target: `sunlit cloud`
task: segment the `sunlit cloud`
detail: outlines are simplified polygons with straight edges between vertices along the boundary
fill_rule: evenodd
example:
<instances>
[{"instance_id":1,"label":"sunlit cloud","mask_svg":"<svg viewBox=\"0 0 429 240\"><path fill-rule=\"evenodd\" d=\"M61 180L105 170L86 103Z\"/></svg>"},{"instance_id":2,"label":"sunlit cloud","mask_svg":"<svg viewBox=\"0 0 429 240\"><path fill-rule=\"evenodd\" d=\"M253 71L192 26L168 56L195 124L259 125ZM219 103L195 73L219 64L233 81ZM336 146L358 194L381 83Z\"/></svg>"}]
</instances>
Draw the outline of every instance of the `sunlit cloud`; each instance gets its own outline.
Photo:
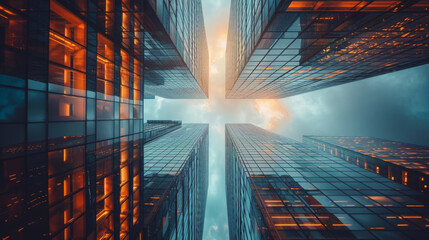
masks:
<instances>
[{"instance_id":1,"label":"sunlit cloud","mask_svg":"<svg viewBox=\"0 0 429 240\"><path fill-rule=\"evenodd\" d=\"M281 126L285 124L285 122L289 120L289 116L287 111L285 107L281 104L279 100L275 99L257 99L255 100L254 101L254 106L258 113L262 116L263 116L264 122L264 127L269 130L277 130L281 128Z\"/></svg>"}]
</instances>

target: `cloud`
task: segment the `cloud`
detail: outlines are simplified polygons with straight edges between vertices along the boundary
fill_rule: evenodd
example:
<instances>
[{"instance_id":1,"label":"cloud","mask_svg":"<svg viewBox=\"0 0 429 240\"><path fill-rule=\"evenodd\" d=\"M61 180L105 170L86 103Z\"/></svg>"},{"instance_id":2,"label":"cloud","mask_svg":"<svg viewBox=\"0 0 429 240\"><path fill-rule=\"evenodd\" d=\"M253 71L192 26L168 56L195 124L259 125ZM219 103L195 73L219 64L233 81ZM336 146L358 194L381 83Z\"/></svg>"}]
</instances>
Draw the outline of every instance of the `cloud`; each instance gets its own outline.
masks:
<instances>
[{"instance_id":1,"label":"cloud","mask_svg":"<svg viewBox=\"0 0 429 240\"><path fill-rule=\"evenodd\" d=\"M261 117L262 115L265 119L264 128L265 128L271 131L278 130L281 126L282 125L289 120L288 113L285 107L283 106L279 100L273 99L257 99L255 100L254 101L254 106L258 112Z\"/></svg>"},{"instance_id":2,"label":"cloud","mask_svg":"<svg viewBox=\"0 0 429 240\"><path fill-rule=\"evenodd\" d=\"M429 98L429 64L418 67L379 76L356 82L329 88L292 97L280 100L282 104L286 106L289 112L290 121L282 126L279 131L282 134L300 141L302 135L308 134L319 135L365 135L394 140L429 146Z\"/></svg>"}]
</instances>

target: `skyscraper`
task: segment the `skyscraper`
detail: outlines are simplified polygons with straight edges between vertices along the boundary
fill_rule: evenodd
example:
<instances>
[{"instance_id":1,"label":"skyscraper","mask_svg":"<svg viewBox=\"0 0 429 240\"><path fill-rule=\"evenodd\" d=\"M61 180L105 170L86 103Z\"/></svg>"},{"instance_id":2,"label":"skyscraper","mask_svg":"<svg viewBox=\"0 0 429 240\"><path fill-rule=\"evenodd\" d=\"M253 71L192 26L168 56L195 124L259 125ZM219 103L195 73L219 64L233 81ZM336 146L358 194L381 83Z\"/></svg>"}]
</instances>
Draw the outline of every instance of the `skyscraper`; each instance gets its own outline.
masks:
<instances>
[{"instance_id":1,"label":"skyscraper","mask_svg":"<svg viewBox=\"0 0 429 240\"><path fill-rule=\"evenodd\" d=\"M226 55L226 98L281 98L367 78L423 64L429 63L429 27L428 1L379 1L375 0L361 1L308 1L294 0L256 1L239 0L231 2L231 6Z\"/></svg>"},{"instance_id":2,"label":"skyscraper","mask_svg":"<svg viewBox=\"0 0 429 240\"><path fill-rule=\"evenodd\" d=\"M303 136L303 142L350 162L358 166L415 189L422 192L428 193L429 177L429 148L427 147L386 140L370 137L338 137L316 136Z\"/></svg>"},{"instance_id":3,"label":"skyscraper","mask_svg":"<svg viewBox=\"0 0 429 240\"><path fill-rule=\"evenodd\" d=\"M226 129L226 181L230 239L423 239L428 235L429 217L428 198L424 194L390 180L307 145L269 132L249 124L227 124Z\"/></svg>"},{"instance_id":4,"label":"skyscraper","mask_svg":"<svg viewBox=\"0 0 429 240\"><path fill-rule=\"evenodd\" d=\"M208 49L204 25L204 20L202 10L201 0L165 0L163 1L145 0L145 45L145 89L148 93L166 98L182 99L193 98L208 98L209 79L208 75L209 63Z\"/></svg>"},{"instance_id":5,"label":"skyscraper","mask_svg":"<svg viewBox=\"0 0 429 240\"><path fill-rule=\"evenodd\" d=\"M208 182L208 124L183 124L181 128L158 138L144 145L144 219L144 239L202 239Z\"/></svg>"},{"instance_id":6,"label":"skyscraper","mask_svg":"<svg viewBox=\"0 0 429 240\"><path fill-rule=\"evenodd\" d=\"M142 186L143 180L143 82L143 2L126 0L2 0L0 5L0 168L2 172L0 182L0 234L2 239L136 239L141 233L143 204Z\"/></svg>"}]
</instances>

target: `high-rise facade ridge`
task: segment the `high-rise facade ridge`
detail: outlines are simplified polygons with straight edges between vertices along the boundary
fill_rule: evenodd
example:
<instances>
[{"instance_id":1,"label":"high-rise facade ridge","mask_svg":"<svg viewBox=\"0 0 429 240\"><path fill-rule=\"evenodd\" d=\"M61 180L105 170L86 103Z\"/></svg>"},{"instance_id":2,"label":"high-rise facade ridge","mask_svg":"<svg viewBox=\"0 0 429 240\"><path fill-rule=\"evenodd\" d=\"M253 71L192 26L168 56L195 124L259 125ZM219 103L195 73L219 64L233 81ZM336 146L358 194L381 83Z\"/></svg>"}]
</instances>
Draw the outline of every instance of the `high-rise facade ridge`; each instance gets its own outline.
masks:
<instances>
[{"instance_id":1,"label":"high-rise facade ridge","mask_svg":"<svg viewBox=\"0 0 429 240\"><path fill-rule=\"evenodd\" d=\"M202 239L208 183L208 124L183 124L182 127L156 139L144 145L144 216L143 239Z\"/></svg>"},{"instance_id":2,"label":"high-rise facade ridge","mask_svg":"<svg viewBox=\"0 0 429 240\"><path fill-rule=\"evenodd\" d=\"M275 134L249 124L226 124L226 181L228 214L230 239L400 239L423 239L428 235L429 215L428 199L425 194L393 181L308 145Z\"/></svg>"},{"instance_id":3,"label":"high-rise facade ridge","mask_svg":"<svg viewBox=\"0 0 429 240\"><path fill-rule=\"evenodd\" d=\"M168 120L148 120L144 125L144 143L146 143L155 139L161 136L180 128L182 126L182 122L180 121Z\"/></svg>"},{"instance_id":4,"label":"high-rise facade ridge","mask_svg":"<svg viewBox=\"0 0 429 240\"><path fill-rule=\"evenodd\" d=\"M259 1L237 0L231 2L230 18L226 54L226 98L282 98L375 76L411 67L429 63L429 3L425 1L380 1L376 0L360 1L317 1L287 0Z\"/></svg>"},{"instance_id":5,"label":"high-rise facade ridge","mask_svg":"<svg viewBox=\"0 0 429 240\"><path fill-rule=\"evenodd\" d=\"M421 146L394 141L365 136L356 137L354 136L303 136L303 142L313 146L320 150L327 152L342 159L392 180L428 194L429 176L429 147Z\"/></svg>"},{"instance_id":6,"label":"high-rise facade ridge","mask_svg":"<svg viewBox=\"0 0 429 240\"><path fill-rule=\"evenodd\" d=\"M209 56L202 9L201 0L145 0L144 22L145 26L145 55L144 59L145 65L145 92L165 98L180 99L187 99L208 98L209 94Z\"/></svg>"}]
</instances>

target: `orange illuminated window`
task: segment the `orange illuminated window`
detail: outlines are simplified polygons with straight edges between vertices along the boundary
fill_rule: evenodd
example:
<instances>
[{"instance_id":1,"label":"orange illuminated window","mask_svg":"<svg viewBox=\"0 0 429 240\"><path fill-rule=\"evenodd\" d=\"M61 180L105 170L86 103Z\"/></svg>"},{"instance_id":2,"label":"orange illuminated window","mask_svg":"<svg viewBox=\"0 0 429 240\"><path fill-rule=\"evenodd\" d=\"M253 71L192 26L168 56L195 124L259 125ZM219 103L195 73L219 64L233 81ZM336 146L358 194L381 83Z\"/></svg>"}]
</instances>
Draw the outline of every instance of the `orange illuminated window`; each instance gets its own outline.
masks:
<instances>
[{"instance_id":1,"label":"orange illuminated window","mask_svg":"<svg viewBox=\"0 0 429 240\"><path fill-rule=\"evenodd\" d=\"M67 117L71 117L73 114L73 104L70 103L60 102L59 107L59 115L62 116Z\"/></svg>"},{"instance_id":2,"label":"orange illuminated window","mask_svg":"<svg viewBox=\"0 0 429 240\"><path fill-rule=\"evenodd\" d=\"M26 43L26 37L25 39L26 32L25 25L26 21L24 21L16 11L5 6L0 3L0 28L3 31L2 38L0 41L3 44L17 49L21 49L21 50L25 49Z\"/></svg>"},{"instance_id":3,"label":"orange illuminated window","mask_svg":"<svg viewBox=\"0 0 429 240\"><path fill-rule=\"evenodd\" d=\"M129 154L128 150L124 150L126 151L121 151L120 156L120 161L121 165L127 164L129 161Z\"/></svg>"},{"instance_id":4,"label":"orange illuminated window","mask_svg":"<svg viewBox=\"0 0 429 240\"><path fill-rule=\"evenodd\" d=\"M49 120L52 121L78 120L85 120L85 99L80 97L71 96L54 94L49 94L48 98L49 100Z\"/></svg>"},{"instance_id":5,"label":"orange illuminated window","mask_svg":"<svg viewBox=\"0 0 429 240\"><path fill-rule=\"evenodd\" d=\"M106 197L112 193L113 191L113 176L108 176L96 182L96 200L98 201Z\"/></svg>"},{"instance_id":6,"label":"orange illuminated window","mask_svg":"<svg viewBox=\"0 0 429 240\"><path fill-rule=\"evenodd\" d=\"M52 63L49 67L49 79L50 83L49 87L51 91L67 94L79 95L84 96L86 87L86 78L85 74L86 68L86 26L85 22L73 14L71 12L55 1L51 0L50 32L49 33L49 59Z\"/></svg>"},{"instance_id":7,"label":"orange illuminated window","mask_svg":"<svg viewBox=\"0 0 429 240\"><path fill-rule=\"evenodd\" d=\"M136 225L140 215L140 209L138 205L135 207L134 206L133 213L133 225Z\"/></svg>"},{"instance_id":8,"label":"orange illuminated window","mask_svg":"<svg viewBox=\"0 0 429 240\"><path fill-rule=\"evenodd\" d=\"M65 68L57 65L49 64L49 82L51 83L49 86L49 91L54 92L65 94L76 95L81 96L85 96L86 82L86 77L84 73L70 69Z\"/></svg>"},{"instance_id":9,"label":"orange illuminated window","mask_svg":"<svg viewBox=\"0 0 429 240\"><path fill-rule=\"evenodd\" d=\"M128 166L124 166L126 167L121 168L120 175L120 180L121 184L123 184L127 182L128 182L129 178L129 170Z\"/></svg>"},{"instance_id":10,"label":"orange illuminated window","mask_svg":"<svg viewBox=\"0 0 429 240\"><path fill-rule=\"evenodd\" d=\"M121 86L120 91L121 89L121 101L124 102L128 102L129 98L129 88L124 86Z\"/></svg>"},{"instance_id":11,"label":"orange illuminated window","mask_svg":"<svg viewBox=\"0 0 429 240\"><path fill-rule=\"evenodd\" d=\"M125 203L121 204L121 208L120 217L121 222L126 218L128 217L129 211L129 206L128 202L123 202Z\"/></svg>"},{"instance_id":12,"label":"orange illuminated window","mask_svg":"<svg viewBox=\"0 0 429 240\"><path fill-rule=\"evenodd\" d=\"M367 1L292 1L286 11L290 12L313 11L357 11L365 5Z\"/></svg>"},{"instance_id":13,"label":"orange illuminated window","mask_svg":"<svg viewBox=\"0 0 429 240\"><path fill-rule=\"evenodd\" d=\"M362 9L363 12L370 11L388 11L392 9L396 6L402 2L400 1L373 1L373 2L369 4L369 5Z\"/></svg>"},{"instance_id":14,"label":"orange illuminated window","mask_svg":"<svg viewBox=\"0 0 429 240\"><path fill-rule=\"evenodd\" d=\"M98 54L97 59L97 77L105 80L112 81L114 80L114 68L113 59L114 61L113 43L101 34L98 34L97 53Z\"/></svg>"},{"instance_id":15,"label":"orange illuminated window","mask_svg":"<svg viewBox=\"0 0 429 240\"><path fill-rule=\"evenodd\" d=\"M50 178L48 182L49 203L54 203L63 199L69 195L81 189L85 186L85 174L84 169L80 168L71 173L63 174L59 176Z\"/></svg>"},{"instance_id":16,"label":"orange illuminated window","mask_svg":"<svg viewBox=\"0 0 429 240\"><path fill-rule=\"evenodd\" d=\"M65 226L70 223L74 222L73 226L77 225L76 226L78 231L82 229L82 224L84 224L84 217L80 216L83 214L85 207L85 196L84 191L80 191L57 204L49 208L49 225L51 233L56 233L60 231L65 235L71 234L70 228ZM73 230L73 234L76 234L76 236L80 236L80 234Z\"/></svg>"},{"instance_id":17,"label":"orange illuminated window","mask_svg":"<svg viewBox=\"0 0 429 240\"><path fill-rule=\"evenodd\" d=\"M402 183L405 185L407 185L408 181L408 173L406 171L402 171Z\"/></svg>"},{"instance_id":18,"label":"orange illuminated window","mask_svg":"<svg viewBox=\"0 0 429 240\"><path fill-rule=\"evenodd\" d=\"M130 19L131 15L129 9L129 4L125 2L127 2L128 1L123 1L122 8L122 41L124 45L129 46L130 42L130 30L131 26Z\"/></svg>"},{"instance_id":19,"label":"orange illuminated window","mask_svg":"<svg viewBox=\"0 0 429 240\"><path fill-rule=\"evenodd\" d=\"M128 86L129 86L129 77L130 79L129 70L130 60L129 55L126 51L122 50L121 51L122 64L121 71L121 85Z\"/></svg>"},{"instance_id":20,"label":"orange illuminated window","mask_svg":"<svg viewBox=\"0 0 429 240\"><path fill-rule=\"evenodd\" d=\"M129 218L126 218L122 224L121 223L120 235L120 239L128 239L129 223Z\"/></svg>"},{"instance_id":21,"label":"orange illuminated window","mask_svg":"<svg viewBox=\"0 0 429 240\"><path fill-rule=\"evenodd\" d=\"M138 175L136 176L134 176L133 179L133 191L139 190L138 189L140 185L140 176Z\"/></svg>"},{"instance_id":22,"label":"orange illuminated window","mask_svg":"<svg viewBox=\"0 0 429 240\"><path fill-rule=\"evenodd\" d=\"M49 176L60 174L64 174L63 173L78 167L83 166L85 158L84 154L84 150L83 146L78 146L80 147L68 148L55 151L50 151L48 154L48 172Z\"/></svg>"},{"instance_id":23,"label":"orange illuminated window","mask_svg":"<svg viewBox=\"0 0 429 240\"><path fill-rule=\"evenodd\" d=\"M141 99L140 92L139 90L134 90L133 99L135 104L138 104L138 101L142 100ZM134 117L136 117L135 115Z\"/></svg>"},{"instance_id":24,"label":"orange illuminated window","mask_svg":"<svg viewBox=\"0 0 429 240\"><path fill-rule=\"evenodd\" d=\"M99 1L99 6L101 10L104 10L104 12L100 13L99 20L100 18L100 23L104 24L105 34L107 34L108 35L113 33L114 25L114 9L115 1L113 0L105 0L103 5L101 5L101 1Z\"/></svg>"},{"instance_id":25,"label":"orange illuminated window","mask_svg":"<svg viewBox=\"0 0 429 240\"><path fill-rule=\"evenodd\" d=\"M55 34L62 35L68 39L80 44L86 47L86 26L83 20L82 20L54 0L50 0L51 12L50 27L54 32Z\"/></svg>"},{"instance_id":26,"label":"orange illuminated window","mask_svg":"<svg viewBox=\"0 0 429 240\"><path fill-rule=\"evenodd\" d=\"M113 100L114 92L114 86L112 82L99 79L97 79L97 98L100 99L108 100L112 101Z\"/></svg>"},{"instance_id":27,"label":"orange illuminated window","mask_svg":"<svg viewBox=\"0 0 429 240\"><path fill-rule=\"evenodd\" d=\"M113 210L114 203L113 202L113 196L110 196L97 203L96 208L96 222L97 235L97 239L108 239L112 236L114 231Z\"/></svg>"},{"instance_id":28,"label":"orange illuminated window","mask_svg":"<svg viewBox=\"0 0 429 240\"><path fill-rule=\"evenodd\" d=\"M143 28L141 23L142 21L139 14L135 14L134 17L134 52L136 56L142 56L142 48L143 32ZM141 10L136 10L137 12Z\"/></svg>"},{"instance_id":29,"label":"orange illuminated window","mask_svg":"<svg viewBox=\"0 0 429 240\"><path fill-rule=\"evenodd\" d=\"M120 188L120 201L122 202L129 197L129 188L128 190L129 185L127 184L126 184Z\"/></svg>"},{"instance_id":30,"label":"orange illuminated window","mask_svg":"<svg viewBox=\"0 0 429 240\"><path fill-rule=\"evenodd\" d=\"M54 31L51 30L49 40L50 38L49 45L50 53L49 51L50 60L61 65L78 70L83 72L86 71L86 52L85 47Z\"/></svg>"}]
</instances>

